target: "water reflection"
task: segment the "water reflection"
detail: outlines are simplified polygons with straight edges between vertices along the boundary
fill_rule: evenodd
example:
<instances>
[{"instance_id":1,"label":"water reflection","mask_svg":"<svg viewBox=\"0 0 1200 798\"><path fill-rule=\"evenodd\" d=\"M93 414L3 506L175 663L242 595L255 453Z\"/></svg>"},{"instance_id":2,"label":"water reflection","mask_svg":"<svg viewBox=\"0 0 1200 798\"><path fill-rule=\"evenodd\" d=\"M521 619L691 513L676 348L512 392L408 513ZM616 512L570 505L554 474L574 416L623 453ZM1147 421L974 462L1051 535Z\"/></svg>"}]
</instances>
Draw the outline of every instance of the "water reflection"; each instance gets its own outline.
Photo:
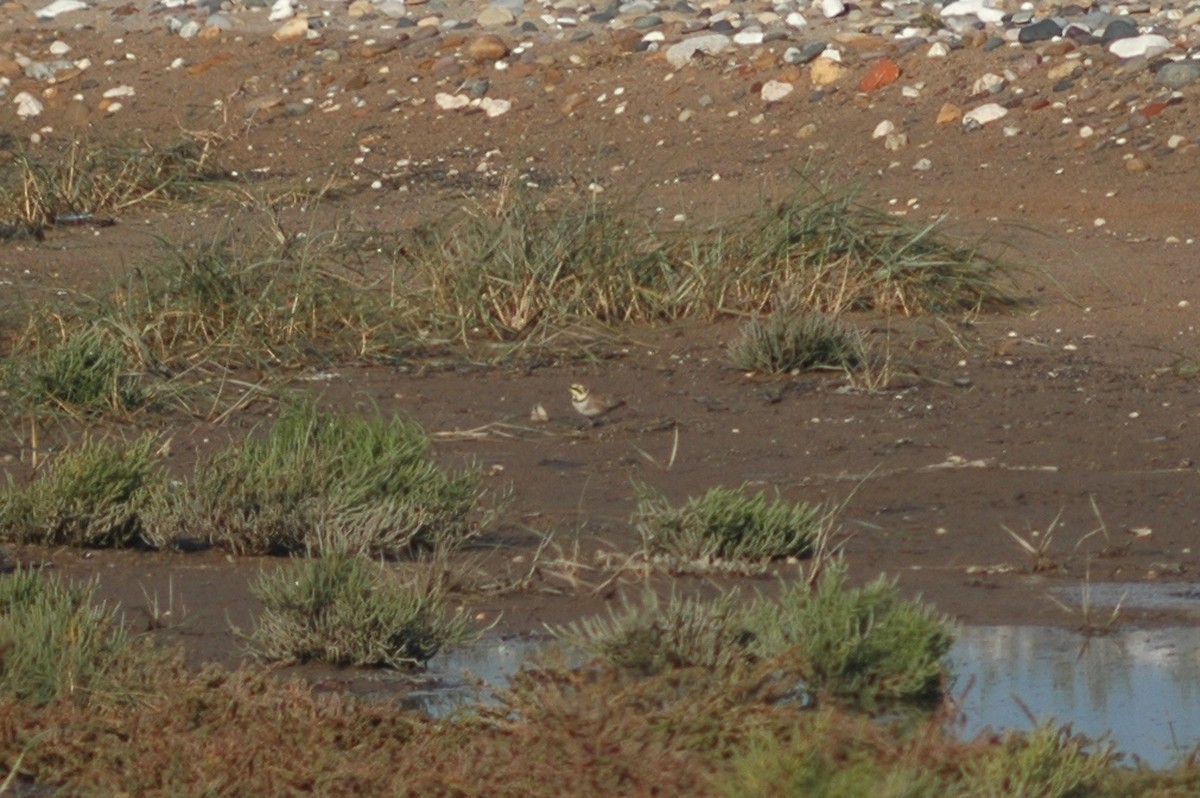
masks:
<instances>
[{"instance_id":1,"label":"water reflection","mask_svg":"<svg viewBox=\"0 0 1200 798\"><path fill-rule=\"evenodd\" d=\"M1148 630L1117 630L1109 636L1088 638L1054 627L963 627L950 656L957 692L971 685L962 704L966 724L961 733L969 739L986 728L1028 730L1032 724L1022 704L1039 719L1070 723L1075 731L1097 738L1107 732L1120 751L1137 756L1153 767L1165 766L1200 742L1200 629L1180 627Z\"/></svg>"},{"instance_id":2,"label":"water reflection","mask_svg":"<svg viewBox=\"0 0 1200 798\"><path fill-rule=\"evenodd\" d=\"M473 646L438 655L429 664L429 673L434 680L426 687L410 690L405 697L407 704L436 716L445 716L466 703L487 702L492 691L507 685L508 681L538 648L546 644L545 640L526 638L512 638L502 639L488 638Z\"/></svg>"},{"instance_id":3,"label":"water reflection","mask_svg":"<svg viewBox=\"0 0 1200 798\"><path fill-rule=\"evenodd\" d=\"M1033 724L1024 707L1040 721L1070 723L1074 731L1098 738L1107 733L1120 752L1138 757L1151 767L1166 767L1200 742L1200 628L1118 629L1108 636L1088 638L1064 629L1044 627L967 627L961 627L949 657L956 696L966 690L961 708L966 720L958 730L965 740L985 730L1029 730ZM493 639L436 658L430 663L429 682L407 694L405 701L435 715L444 715L467 702L486 701L492 690L503 686L545 639Z\"/></svg>"}]
</instances>

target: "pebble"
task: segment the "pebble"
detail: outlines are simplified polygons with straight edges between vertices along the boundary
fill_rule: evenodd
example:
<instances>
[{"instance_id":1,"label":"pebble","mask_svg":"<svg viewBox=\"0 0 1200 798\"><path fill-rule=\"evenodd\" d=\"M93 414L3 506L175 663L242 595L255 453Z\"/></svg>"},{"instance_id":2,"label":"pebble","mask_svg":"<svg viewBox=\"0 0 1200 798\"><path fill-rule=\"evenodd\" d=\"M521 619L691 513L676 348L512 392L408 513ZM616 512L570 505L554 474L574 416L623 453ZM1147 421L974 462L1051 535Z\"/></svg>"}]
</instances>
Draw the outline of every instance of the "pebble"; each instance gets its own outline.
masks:
<instances>
[{"instance_id":1,"label":"pebble","mask_svg":"<svg viewBox=\"0 0 1200 798\"><path fill-rule=\"evenodd\" d=\"M1131 20L1123 18L1112 20L1103 30L1100 39L1102 44L1107 45L1116 40L1135 37L1138 35L1138 28Z\"/></svg>"},{"instance_id":2,"label":"pebble","mask_svg":"<svg viewBox=\"0 0 1200 798\"><path fill-rule=\"evenodd\" d=\"M287 20L293 17L295 13L291 0L276 0L271 7L267 20L274 22Z\"/></svg>"},{"instance_id":3,"label":"pebble","mask_svg":"<svg viewBox=\"0 0 1200 798\"><path fill-rule=\"evenodd\" d=\"M760 92L760 96L763 101L769 103L779 102L788 96L793 93L795 87L792 83L775 80L769 80L764 83Z\"/></svg>"},{"instance_id":4,"label":"pebble","mask_svg":"<svg viewBox=\"0 0 1200 798\"><path fill-rule=\"evenodd\" d=\"M38 116L44 109L44 104L36 97L28 92L23 91L14 96L13 101L17 108L16 112L19 118L25 119Z\"/></svg>"},{"instance_id":5,"label":"pebble","mask_svg":"<svg viewBox=\"0 0 1200 798\"><path fill-rule=\"evenodd\" d=\"M963 114L962 121L963 128L969 131L981 127L1004 117L1008 114L1008 110L998 103L985 103Z\"/></svg>"},{"instance_id":6,"label":"pebble","mask_svg":"<svg viewBox=\"0 0 1200 798\"><path fill-rule=\"evenodd\" d=\"M1172 89L1180 89L1200 79L1200 62L1192 60L1186 60L1167 63L1158 70L1154 81L1159 85Z\"/></svg>"},{"instance_id":7,"label":"pebble","mask_svg":"<svg viewBox=\"0 0 1200 798\"><path fill-rule=\"evenodd\" d=\"M1110 53L1122 59L1130 59L1140 57L1150 58L1166 52L1171 49L1171 41L1164 36L1157 34L1144 34L1131 37L1117 39L1107 46Z\"/></svg>"},{"instance_id":8,"label":"pebble","mask_svg":"<svg viewBox=\"0 0 1200 798\"><path fill-rule=\"evenodd\" d=\"M815 86L822 87L838 82L846 69L838 62L827 56L823 55L811 62L810 71L810 81Z\"/></svg>"},{"instance_id":9,"label":"pebble","mask_svg":"<svg viewBox=\"0 0 1200 798\"><path fill-rule=\"evenodd\" d=\"M678 69L688 64L698 53L711 56L720 54L732 46L732 38L723 34L707 34L686 39L668 48L665 55L666 59L671 66Z\"/></svg>"},{"instance_id":10,"label":"pebble","mask_svg":"<svg viewBox=\"0 0 1200 798\"><path fill-rule=\"evenodd\" d=\"M833 19L845 13L846 9L846 5L840 0L821 0L821 9L823 16L827 19Z\"/></svg>"},{"instance_id":11,"label":"pebble","mask_svg":"<svg viewBox=\"0 0 1200 798\"><path fill-rule=\"evenodd\" d=\"M890 58L884 57L875 61L860 82L860 91L865 92L875 91L892 83L899 78L901 71L898 65Z\"/></svg>"},{"instance_id":12,"label":"pebble","mask_svg":"<svg viewBox=\"0 0 1200 798\"><path fill-rule=\"evenodd\" d=\"M272 35L275 40L281 42L286 42L295 40L306 36L308 32L308 18L301 16L290 19L277 29Z\"/></svg>"},{"instance_id":13,"label":"pebble","mask_svg":"<svg viewBox=\"0 0 1200 798\"><path fill-rule=\"evenodd\" d=\"M506 26L512 24L515 19L514 14L506 8L495 4L491 4L481 11L475 21L482 27L488 28Z\"/></svg>"},{"instance_id":14,"label":"pebble","mask_svg":"<svg viewBox=\"0 0 1200 798\"><path fill-rule=\"evenodd\" d=\"M646 63L665 62L681 86L694 80L679 70L709 70L745 84L685 100L673 109L637 109L648 126L663 118L688 122L714 104L711 96L756 99L768 106L788 100L807 77L809 102L857 103L871 109L887 87L905 77L908 84L888 96L915 110L901 112L871 132L890 151L910 146L905 132L928 118L937 97L936 125L975 130L1011 114L1004 135L1035 132L1031 114L1050 106L1075 119L1055 133L1096 147L1121 147L1126 171L1145 171L1150 165L1136 153L1162 155L1196 146L1197 135L1181 115L1158 116L1170 105L1200 101L1188 88L1200 82L1200 0L1091 0L1087 3L1043 3L1032 0L574 0L324 0L152 0L110 11L124 0L54 0L32 12L42 23L70 13L80 14L47 30L34 52L21 53L6 42L0 48L0 93L23 120L42 115L45 105L114 112L135 97L135 86L85 74L87 85L73 88L91 64L68 33L87 9L116 18L156 14L147 24L185 39L219 39L223 50L261 34L285 44L308 39L314 49L286 46L274 48L293 60L278 73L288 79L264 83L240 101L239 112L250 114L369 113L369 87L392 81L417 88L397 91L391 110L422 105L494 118L512 112L514 100L491 96L491 78L508 90L560 91L554 102L567 118L592 107L613 115L625 112L627 97L603 106L604 89L592 90L583 74L590 64L645 52ZM404 48L418 53L414 72L400 79L387 59L338 73L316 71L338 59L365 59ZM192 44L166 55L163 64L195 76L221 63L222 55L200 56ZM760 108L740 117L736 106L720 112L742 124L766 123L773 113ZM569 42L578 48L564 57L539 48L542 41ZM914 79L945 70L962 78L955 84ZM992 53L983 66L966 71L964 53ZM64 100L103 94L101 107ZM817 135L808 123L794 135L801 138ZM922 158L911 168L925 172L932 164ZM349 43L333 34L352 30ZM504 84L493 73L508 70ZM2 9L22 8L10 0Z\"/></svg>"},{"instance_id":15,"label":"pebble","mask_svg":"<svg viewBox=\"0 0 1200 798\"><path fill-rule=\"evenodd\" d=\"M980 21L986 23L998 23L1004 18L1005 14L1003 10L995 8L988 0L957 0L941 8L940 15L944 18L974 16Z\"/></svg>"},{"instance_id":16,"label":"pebble","mask_svg":"<svg viewBox=\"0 0 1200 798\"><path fill-rule=\"evenodd\" d=\"M936 124L941 125L960 122L962 116L962 110L958 106L951 103L944 103L939 110L936 120Z\"/></svg>"},{"instance_id":17,"label":"pebble","mask_svg":"<svg viewBox=\"0 0 1200 798\"><path fill-rule=\"evenodd\" d=\"M473 39L467 44L466 53L471 59L477 63L494 62L506 57L509 53L509 48L505 41L495 34L484 34Z\"/></svg>"},{"instance_id":18,"label":"pebble","mask_svg":"<svg viewBox=\"0 0 1200 798\"><path fill-rule=\"evenodd\" d=\"M1029 43L1047 40L1060 35L1063 31L1059 24L1053 19L1044 19L1020 29L1018 36L1018 43Z\"/></svg>"},{"instance_id":19,"label":"pebble","mask_svg":"<svg viewBox=\"0 0 1200 798\"><path fill-rule=\"evenodd\" d=\"M89 8L88 4L79 0L53 0L55 1L40 9L36 13L36 17L41 20L49 20L63 14Z\"/></svg>"}]
</instances>

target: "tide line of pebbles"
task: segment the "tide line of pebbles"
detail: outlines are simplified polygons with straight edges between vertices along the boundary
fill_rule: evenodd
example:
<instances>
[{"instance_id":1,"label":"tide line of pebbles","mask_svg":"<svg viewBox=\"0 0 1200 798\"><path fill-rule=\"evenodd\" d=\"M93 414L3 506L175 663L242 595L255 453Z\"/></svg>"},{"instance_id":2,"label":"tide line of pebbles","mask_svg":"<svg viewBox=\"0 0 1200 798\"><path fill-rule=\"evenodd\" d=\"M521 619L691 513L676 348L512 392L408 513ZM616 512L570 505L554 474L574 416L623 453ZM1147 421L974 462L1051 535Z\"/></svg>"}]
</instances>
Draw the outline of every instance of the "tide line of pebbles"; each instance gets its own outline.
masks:
<instances>
[{"instance_id":1,"label":"tide line of pebbles","mask_svg":"<svg viewBox=\"0 0 1200 798\"><path fill-rule=\"evenodd\" d=\"M520 98L491 96L487 72L538 68L546 41L580 45L601 41L623 55L640 54L670 70L706 68L751 70L770 77L753 83L753 92L765 107L787 102L817 102L834 93L872 94L893 85L906 98L920 98L924 82L900 80L909 71L928 72L930 62L947 75L962 71L955 59L963 52L995 53L992 70L955 78L965 83L959 102L943 102L937 110L936 123L973 131L1008 118L1015 109L1069 108L1084 111L1061 122L1096 148L1117 144L1173 152L1194 147L1195 131L1176 132L1162 140L1136 140L1136 131L1171 107L1186 102L1200 80L1200 3L1108 2L1055 4L996 0L872 0L859 5L841 0L807 0L773 3L768 0L629 0L596 5L585 0L494 0L484 3L449 0L356 0L324 3L313 0L119 0L114 3L59 0L34 8L9 0L0 7L12 31L51 29L61 33L42 53L0 44L0 102L20 120L36 120L56 85L90 68L90 60L73 52L67 40L76 18L99 15L129 28L154 28L176 37L243 41L270 36L282 44L312 42L320 58L339 59L339 49L321 45L340 35L372 58L403 47L432 57L430 72L444 90L420 99L446 111L480 111L490 119L510 113ZM891 151L907 147L906 131L884 119L873 132ZM102 88L102 108L115 113L137 90L128 84ZM561 111L569 115L593 98L574 93L562 99ZM1147 167L1144 161L1131 152L1125 166L1133 172ZM171 66L203 71L205 63L189 64L180 56ZM1022 132L1010 120L1000 125L1008 136ZM278 103L285 113L303 113L305 109ZM274 99L248 110L261 114Z\"/></svg>"}]
</instances>

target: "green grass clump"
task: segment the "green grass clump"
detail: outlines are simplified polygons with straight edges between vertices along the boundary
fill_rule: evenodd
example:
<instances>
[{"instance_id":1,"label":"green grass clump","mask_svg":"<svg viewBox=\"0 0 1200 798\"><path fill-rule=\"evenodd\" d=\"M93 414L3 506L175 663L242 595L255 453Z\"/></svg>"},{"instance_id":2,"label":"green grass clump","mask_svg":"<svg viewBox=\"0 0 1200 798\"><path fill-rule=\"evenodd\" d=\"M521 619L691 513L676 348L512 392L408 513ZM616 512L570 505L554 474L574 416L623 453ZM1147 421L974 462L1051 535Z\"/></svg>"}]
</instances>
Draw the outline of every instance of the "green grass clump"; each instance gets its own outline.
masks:
<instances>
[{"instance_id":1,"label":"green grass clump","mask_svg":"<svg viewBox=\"0 0 1200 798\"><path fill-rule=\"evenodd\" d=\"M755 563L790 556L807 556L831 515L821 507L804 503L792 504L777 498L771 502L762 494L748 494L745 489L713 488L700 497L691 499L681 507L673 507L666 498L646 486L638 486L638 506L631 521L641 540L642 550L649 557L667 557L678 567L702 567L717 561Z\"/></svg>"},{"instance_id":2,"label":"green grass clump","mask_svg":"<svg viewBox=\"0 0 1200 798\"><path fill-rule=\"evenodd\" d=\"M414 298L442 326L456 329L462 340L478 337L480 330L501 341L525 335L541 325L556 327L580 321L616 322L657 320L681 316L685 303L675 297L681 279L666 247L644 226L614 210L594 202L569 202L552 209L542 209L526 194L517 194L491 212L478 212L430 225L417 232L416 244L404 263L424 290Z\"/></svg>"},{"instance_id":3,"label":"green grass clump","mask_svg":"<svg viewBox=\"0 0 1200 798\"><path fill-rule=\"evenodd\" d=\"M739 369L769 374L776 374L820 368L853 369L864 360L865 345L860 337L846 330L820 312L785 306L765 318L757 317L743 325L737 338L730 348L731 359Z\"/></svg>"},{"instance_id":4,"label":"green grass clump","mask_svg":"<svg viewBox=\"0 0 1200 798\"><path fill-rule=\"evenodd\" d=\"M646 591L637 604L623 598L621 609L610 611L608 617L596 617L573 622L554 631L557 637L575 648L616 667L643 675L658 674L670 669L698 667L716 673L728 673L746 660L747 631L736 591L724 594L710 601L696 597L681 597L673 592L666 604L652 591Z\"/></svg>"},{"instance_id":5,"label":"green grass clump","mask_svg":"<svg viewBox=\"0 0 1200 798\"><path fill-rule=\"evenodd\" d=\"M182 538L206 541L239 554L267 554L348 552L393 557L416 550L458 545L477 531L469 516L479 497L479 473L474 469L453 470L437 465L429 456L429 440L418 424L400 419L358 418L320 411L307 405L285 411L269 430L198 465L194 475L173 498L169 524Z\"/></svg>"},{"instance_id":6,"label":"green grass clump","mask_svg":"<svg viewBox=\"0 0 1200 798\"><path fill-rule=\"evenodd\" d=\"M86 220L90 215L117 212L142 203L179 199L190 193L201 183L225 176L211 164L205 147L197 140L185 139L170 145L138 148L119 143L81 141L76 139L64 150L47 149L36 153L21 152L0 167L0 222L8 222L36 231L49 224Z\"/></svg>"},{"instance_id":7,"label":"green grass clump","mask_svg":"<svg viewBox=\"0 0 1200 798\"><path fill-rule=\"evenodd\" d=\"M252 230L196 242L171 242L97 299L63 310L61 330L44 327L27 334L27 348L49 352L57 342L96 328L106 331L105 341L128 355L120 392L109 386L105 402L136 385L133 374L173 377L231 367L308 366L313 363L394 362L410 356L440 357L455 348L493 359L538 357L544 350L589 349L599 337L585 331L617 326L761 314L774 307L771 317L749 323L733 352L742 367L771 372L828 365L851 369L864 358L862 340L830 323L848 309L962 314L1002 300L1006 267L942 236L936 224L918 226L863 207L851 193L810 187L750 215L733 216L707 227L663 231L630 205L581 201L539 205L529 194L504 192L494 209L479 207L439 219L414 231L382 233L336 225L330 230L288 231L275 207ZM171 197L194 183L186 151L151 167L160 177L148 187L127 174L142 193L74 186L62 193L93 197L82 205L119 208L152 197ZM79 201L29 198L29 218L46 220ZM27 162L22 178L30 187L52 181ZM90 160L73 168L96 171Z\"/></svg>"},{"instance_id":8,"label":"green grass clump","mask_svg":"<svg viewBox=\"0 0 1200 798\"><path fill-rule=\"evenodd\" d=\"M148 545L153 543L146 526L147 514L163 484L163 477L155 470L158 440L152 435L145 435L130 443L88 440L56 456L30 484L20 487L10 478L0 495L0 538L17 543L93 547Z\"/></svg>"},{"instance_id":9,"label":"green grass clump","mask_svg":"<svg viewBox=\"0 0 1200 798\"><path fill-rule=\"evenodd\" d=\"M227 365L311 365L315 361L395 359L418 334L406 323L405 310L385 278L366 278L358 269L358 258L340 247L337 231L311 236L292 235L277 228L243 236L228 235L192 244L163 244L161 251L114 291L97 313L119 320L122 329L137 331L138 347L157 363L178 372L201 360Z\"/></svg>"},{"instance_id":10,"label":"green grass clump","mask_svg":"<svg viewBox=\"0 0 1200 798\"><path fill-rule=\"evenodd\" d=\"M805 705L831 703L841 706L872 708L898 704L931 706L943 697L946 680L944 657L953 639L946 620L935 615L926 605L900 599L894 583L883 578L862 589L846 587L844 564L830 563L812 586L801 582L785 587L777 601L761 597L741 605L733 593L714 600L672 598L665 606L648 590L640 606L627 603L622 610L610 612L609 617L584 620L556 630L557 637L610 665L648 675L678 668L697 668L735 684L764 667L779 696L799 698Z\"/></svg>"},{"instance_id":11,"label":"green grass clump","mask_svg":"<svg viewBox=\"0 0 1200 798\"><path fill-rule=\"evenodd\" d=\"M578 323L655 322L685 318L710 318L731 313L757 313L786 303L800 310L837 316L850 309L945 313L970 311L1007 299L999 284L1004 269L972 247L946 240L936 224L916 225L863 206L852 191L830 191L808 184L804 189L754 214L727 219L707 228L664 233L651 229L635 212L586 200L542 207L525 194L504 194L497 206L441 220L420 230L400 261L416 290L404 299L415 317L466 342L479 338L504 341L546 337ZM803 327L788 328L781 322L756 334L773 338L780 350L788 351ZM820 345L818 355L853 361L852 340L841 336L836 346ZM830 333L813 321L809 334Z\"/></svg>"},{"instance_id":12,"label":"green grass clump","mask_svg":"<svg viewBox=\"0 0 1200 798\"><path fill-rule=\"evenodd\" d=\"M422 665L444 648L474 640L467 617L461 611L448 617L445 589L433 583L403 583L380 566L354 555L334 555L300 560L271 574L262 574L252 589L265 605L251 639L252 648L265 659L292 662L320 661L338 665L385 666L398 669Z\"/></svg>"},{"instance_id":13,"label":"green grass clump","mask_svg":"<svg viewBox=\"0 0 1200 798\"><path fill-rule=\"evenodd\" d=\"M29 407L46 407L74 412L96 413L109 412L123 413L143 405L148 399L142 380L122 343L114 337L92 326L85 326L46 341L41 347L28 351L20 351L3 363L0 374L19 404Z\"/></svg>"},{"instance_id":14,"label":"green grass clump","mask_svg":"<svg viewBox=\"0 0 1200 798\"><path fill-rule=\"evenodd\" d=\"M862 204L853 188L830 189L806 183L802 189L747 219L721 228L719 244L710 253L737 264L738 284L745 296L759 299L758 308L769 306L768 298L780 296L834 316L848 310L898 311L906 314L972 312L986 305L1007 302L1007 294L1000 286L1004 270L995 260L981 254L977 246L956 242L940 233L940 220L918 225Z\"/></svg>"},{"instance_id":15,"label":"green grass clump","mask_svg":"<svg viewBox=\"0 0 1200 798\"><path fill-rule=\"evenodd\" d=\"M140 678L133 673L139 667L153 668L153 657L127 635L120 613L94 601L96 583L74 583L57 576L45 576L35 571L26 570L0 576L0 695L41 704L64 699L108 701L134 689Z\"/></svg>"}]
</instances>

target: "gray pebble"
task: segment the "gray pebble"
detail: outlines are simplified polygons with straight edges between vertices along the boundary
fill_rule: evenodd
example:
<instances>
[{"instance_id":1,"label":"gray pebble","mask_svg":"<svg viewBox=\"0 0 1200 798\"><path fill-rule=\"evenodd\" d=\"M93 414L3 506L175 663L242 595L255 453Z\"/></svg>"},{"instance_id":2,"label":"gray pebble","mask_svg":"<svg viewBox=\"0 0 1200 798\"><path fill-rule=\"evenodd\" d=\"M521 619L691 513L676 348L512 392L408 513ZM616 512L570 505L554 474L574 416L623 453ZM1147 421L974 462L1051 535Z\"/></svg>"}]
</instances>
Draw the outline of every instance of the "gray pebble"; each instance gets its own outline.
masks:
<instances>
[{"instance_id":1,"label":"gray pebble","mask_svg":"<svg viewBox=\"0 0 1200 798\"><path fill-rule=\"evenodd\" d=\"M1165 64L1158 71L1155 77L1155 82L1159 85L1172 89L1177 89L1187 86L1200 79L1200 62L1192 60L1183 60Z\"/></svg>"},{"instance_id":2,"label":"gray pebble","mask_svg":"<svg viewBox=\"0 0 1200 798\"><path fill-rule=\"evenodd\" d=\"M1111 21L1105 28L1101 36L1102 43L1106 45L1116 40L1133 37L1138 35L1138 28L1134 23L1126 18L1118 18Z\"/></svg>"},{"instance_id":3,"label":"gray pebble","mask_svg":"<svg viewBox=\"0 0 1200 798\"><path fill-rule=\"evenodd\" d=\"M1054 19L1043 19L1024 27L1019 31L1018 38L1019 43L1031 43L1050 39L1061 34L1063 29Z\"/></svg>"}]
</instances>

